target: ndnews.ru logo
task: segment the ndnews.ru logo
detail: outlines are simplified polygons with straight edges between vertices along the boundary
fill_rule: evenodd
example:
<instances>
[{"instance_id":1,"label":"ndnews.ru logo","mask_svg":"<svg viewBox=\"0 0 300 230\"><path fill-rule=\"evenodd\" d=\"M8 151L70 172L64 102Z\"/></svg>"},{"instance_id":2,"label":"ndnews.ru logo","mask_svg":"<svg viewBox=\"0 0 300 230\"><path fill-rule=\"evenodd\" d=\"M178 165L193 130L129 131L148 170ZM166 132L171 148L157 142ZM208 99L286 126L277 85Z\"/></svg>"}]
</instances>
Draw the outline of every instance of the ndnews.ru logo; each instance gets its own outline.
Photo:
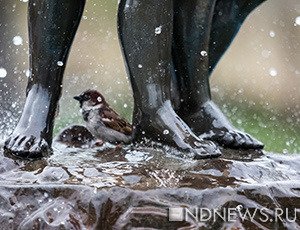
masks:
<instances>
[{"instance_id":1,"label":"ndnews.ru logo","mask_svg":"<svg viewBox=\"0 0 300 230\"><path fill-rule=\"evenodd\" d=\"M295 222L297 219L297 212L298 214L298 219L300 215L300 209L286 209L276 208L272 210L265 208L245 208L241 205L239 205L235 208L210 209L206 208L185 208L179 207L169 208L169 221L187 221L191 220L197 222L206 222L210 221L215 222L220 219L226 222L234 222L238 219L243 220L250 220L252 223L254 220L258 220L262 222L277 222L282 221Z\"/></svg>"}]
</instances>

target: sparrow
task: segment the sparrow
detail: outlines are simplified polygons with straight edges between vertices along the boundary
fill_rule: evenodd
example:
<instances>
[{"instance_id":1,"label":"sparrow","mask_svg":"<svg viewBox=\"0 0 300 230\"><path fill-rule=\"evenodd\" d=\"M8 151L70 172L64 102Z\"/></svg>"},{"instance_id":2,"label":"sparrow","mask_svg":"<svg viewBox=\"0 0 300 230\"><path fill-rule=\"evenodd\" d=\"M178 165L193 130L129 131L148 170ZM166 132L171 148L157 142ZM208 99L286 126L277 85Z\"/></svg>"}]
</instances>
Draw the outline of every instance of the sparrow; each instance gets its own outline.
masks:
<instances>
[{"instance_id":1,"label":"sparrow","mask_svg":"<svg viewBox=\"0 0 300 230\"><path fill-rule=\"evenodd\" d=\"M118 115L118 113L113 110L106 101L102 94L95 90L88 90L77 96L74 97L75 100L79 101L82 114L87 127L89 131L93 134L95 138L108 142L115 144L124 143L126 144L132 141L132 125L123 118Z\"/></svg>"}]
</instances>

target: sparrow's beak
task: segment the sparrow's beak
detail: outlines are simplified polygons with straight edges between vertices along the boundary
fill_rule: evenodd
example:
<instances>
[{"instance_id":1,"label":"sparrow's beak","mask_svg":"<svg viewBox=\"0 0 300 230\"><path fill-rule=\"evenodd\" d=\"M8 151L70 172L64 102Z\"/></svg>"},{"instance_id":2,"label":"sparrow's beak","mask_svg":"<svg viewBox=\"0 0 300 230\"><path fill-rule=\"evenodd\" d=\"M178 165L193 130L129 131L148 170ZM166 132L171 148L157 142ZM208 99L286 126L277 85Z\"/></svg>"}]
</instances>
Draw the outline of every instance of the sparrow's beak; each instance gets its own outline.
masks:
<instances>
[{"instance_id":1,"label":"sparrow's beak","mask_svg":"<svg viewBox=\"0 0 300 230\"><path fill-rule=\"evenodd\" d=\"M74 96L73 98L78 101L81 102L82 101L82 97L80 96Z\"/></svg>"}]
</instances>

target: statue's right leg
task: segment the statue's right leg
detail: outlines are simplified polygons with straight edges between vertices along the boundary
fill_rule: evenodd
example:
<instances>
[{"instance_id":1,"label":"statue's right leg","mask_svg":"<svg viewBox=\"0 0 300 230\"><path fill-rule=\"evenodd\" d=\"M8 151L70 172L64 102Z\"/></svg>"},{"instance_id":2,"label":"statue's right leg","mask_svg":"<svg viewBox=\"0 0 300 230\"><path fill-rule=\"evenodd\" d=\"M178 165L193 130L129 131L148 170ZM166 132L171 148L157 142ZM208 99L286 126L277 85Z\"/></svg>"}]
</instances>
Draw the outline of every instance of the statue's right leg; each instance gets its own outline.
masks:
<instances>
[{"instance_id":1,"label":"statue's right leg","mask_svg":"<svg viewBox=\"0 0 300 230\"><path fill-rule=\"evenodd\" d=\"M241 26L249 14L256 8L267 0L218 0L215 5L214 14L212 21L211 28L210 40L209 49L209 67L210 72L212 72L223 55L229 47L239 30Z\"/></svg>"},{"instance_id":2,"label":"statue's right leg","mask_svg":"<svg viewBox=\"0 0 300 230\"><path fill-rule=\"evenodd\" d=\"M173 0L122 0L119 6L119 34L133 90L135 106L133 122L135 127L134 138L135 141L141 141L145 138L174 146L191 154L196 158L202 158L219 156L220 152L212 142L207 142L199 139L173 110L170 100L170 94L172 67L172 56L173 12Z\"/></svg>"},{"instance_id":3,"label":"statue's right leg","mask_svg":"<svg viewBox=\"0 0 300 230\"><path fill-rule=\"evenodd\" d=\"M84 9L85 0L29 0L29 32L30 64L31 76L29 77L26 94L26 102L20 119L14 131L4 144L5 151L14 155L25 158L34 158L47 155L51 150L52 137L54 118L61 92L63 75L69 51L78 26Z\"/></svg>"},{"instance_id":4,"label":"statue's right leg","mask_svg":"<svg viewBox=\"0 0 300 230\"><path fill-rule=\"evenodd\" d=\"M191 0L187 1L175 0L175 12L174 57L177 78L179 83L180 105L177 111L180 116L191 128L194 133L205 137L229 148L260 149L263 148L263 144L248 134L240 131L235 128L217 106L211 99L209 80L210 73L230 44L245 18L262 0Z\"/></svg>"}]
</instances>

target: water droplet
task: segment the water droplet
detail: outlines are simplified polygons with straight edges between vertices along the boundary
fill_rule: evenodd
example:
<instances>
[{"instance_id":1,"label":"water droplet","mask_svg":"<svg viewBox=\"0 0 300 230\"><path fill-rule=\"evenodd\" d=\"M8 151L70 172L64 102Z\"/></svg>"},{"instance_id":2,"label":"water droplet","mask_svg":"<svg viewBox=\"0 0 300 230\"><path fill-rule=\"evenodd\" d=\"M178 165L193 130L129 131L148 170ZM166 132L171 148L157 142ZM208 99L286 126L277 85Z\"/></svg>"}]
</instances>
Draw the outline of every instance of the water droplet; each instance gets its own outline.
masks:
<instances>
[{"instance_id":1,"label":"water droplet","mask_svg":"<svg viewBox=\"0 0 300 230\"><path fill-rule=\"evenodd\" d=\"M271 54L271 51L267 50L263 50L262 52L262 56L265 58L269 58Z\"/></svg>"},{"instance_id":2,"label":"water droplet","mask_svg":"<svg viewBox=\"0 0 300 230\"><path fill-rule=\"evenodd\" d=\"M283 154L288 154L288 150L287 149L283 149L282 153L283 151Z\"/></svg>"},{"instance_id":3,"label":"water droplet","mask_svg":"<svg viewBox=\"0 0 300 230\"><path fill-rule=\"evenodd\" d=\"M13 44L17 46L19 46L23 44L23 40L21 36L15 36L13 39Z\"/></svg>"},{"instance_id":4,"label":"water droplet","mask_svg":"<svg viewBox=\"0 0 300 230\"><path fill-rule=\"evenodd\" d=\"M5 78L7 76L7 72L6 69L2 68L0 68L0 78Z\"/></svg>"},{"instance_id":5,"label":"water droplet","mask_svg":"<svg viewBox=\"0 0 300 230\"><path fill-rule=\"evenodd\" d=\"M274 31L270 31L269 35L271 36L269 37L273 37L271 38L275 37L275 32Z\"/></svg>"},{"instance_id":6,"label":"water droplet","mask_svg":"<svg viewBox=\"0 0 300 230\"><path fill-rule=\"evenodd\" d=\"M103 99L99 96L97 99L98 102L101 102L102 100Z\"/></svg>"},{"instance_id":7,"label":"water droplet","mask_svg":"<svg viewBox=\"0 0 300 230\"><path fill-rule=\"evenodd\" d=\"M124 107L125 108L129 107L128 106L125 102Z\"/></svg>"},{"instance_id":8,"label":"water droplet","mask_svg":"<svg viewBox=\"0 0 300 230\"><path fill-rule=\"evenodd\" d=\"M168 131L167 129L163 131L164 136L165 135L168 135L169 133L169 129Z\"/></svg>"},{"instance_id":9,"label":"water droplet","mask_svg":"<svg viewBox=\"0 0 300 230\"><path fill-rule=\"evenodd\" d=\"M298 16L297 18L296 16L295 23L294 25L296 26L300 26L300 16Z\"/></svg>"},{"instance_id":10,"label":"water droplet","mask_svg":"<svg viewBox=\"0 0 300 230\"><path fill-rule=\"evenodd\" d=\"M269 70L269 74L273 77L277 76L278 74L277 70L274 68L270 68Z\"/></svg>"},{"instance_id":11,"label":"water droplet","mask_svg":"<svg viewBox=\"0 0 300 230\"><path fill-rule=\"evenodd\" d=\"M138 68L142 68L143 66L140 64L138 64Z\"/></svg>"},{"instance_id":12,"label":"water droplet","mask_svg":"<svg viewBox=\"0 0 300 230\"><path fill-rule=\"evenodd\" d=\"M13 107L11 108L15 108L17 106L17 102L13 102L11 106Z\"/></svg>"},{"instance_id":13,"label":"water droplet","mask_svg":"<svg viewBox=\"0 0 300 230\"><path fill-rule=\"evenodd\" d=\"M202 51L201 52L201 56L205 57L209 54L204 50Z\"/></svg>"},{"instance_id":14,"label":"water droplet","mask_svg":"<svg viewBox=\"0 0 300 230\"><path fill-rule=\"evenodd\" d=\"M25 73L26 77L30 77L31 75L31 71L29 69L25 71Z\"/></svg>"},{"instance_id":15,"label":"water droplet","mask_svg":"<svg viewBox=\"0 0 300 230\"><path fill-rule=\"evenodd\" d=\"M58 61L57 64L59 66L63 66L65 64L61 61Z\"/></svg>"},{"instance_id":16,"label":"water droplet","mask_svg":"<svg viewBox=\"0 0 300 230\"><path fill-rule=\"evenodd\" d=\"M236 208L236 210L241 211L243 209L243 205L239 204Z\"/></svg>"},{"instance_id":17,"label":"water droplet","mask_svg":"<svg viewBox=\"0 0 300 230\"><path fill-rule=\"evenodd\" d=\"M162 26L158 26L160 27L156 27L155 30L155 34L161 34L162 30Z\"/></svg>"}]
</instances>

